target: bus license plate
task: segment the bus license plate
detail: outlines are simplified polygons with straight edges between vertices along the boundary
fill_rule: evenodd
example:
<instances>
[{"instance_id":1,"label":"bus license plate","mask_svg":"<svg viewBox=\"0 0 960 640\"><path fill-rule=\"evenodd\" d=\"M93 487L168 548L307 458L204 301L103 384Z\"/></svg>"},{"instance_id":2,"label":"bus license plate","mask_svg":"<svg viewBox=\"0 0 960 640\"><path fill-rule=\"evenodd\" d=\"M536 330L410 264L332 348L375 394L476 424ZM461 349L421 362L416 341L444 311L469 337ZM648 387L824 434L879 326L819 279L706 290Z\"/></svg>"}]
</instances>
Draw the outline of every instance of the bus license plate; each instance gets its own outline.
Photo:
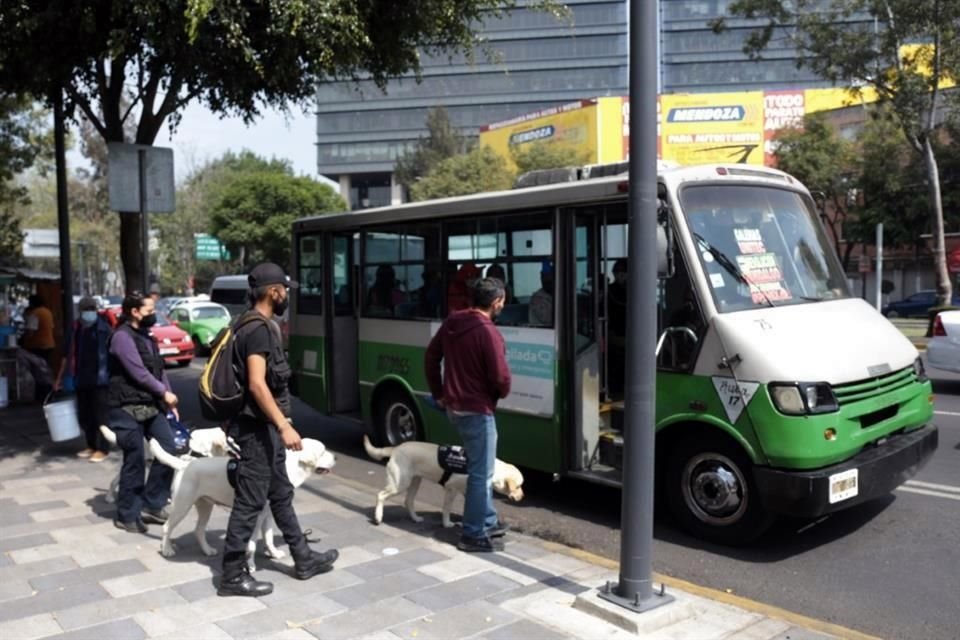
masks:
<instances>
[{"instance_id":1,"label":"bus license plate","mask_svg":"<svg viewBox=\"0 0 960 640\"><path fill-rule=\"evenodd\" d=\"M831 475L829 478L829 503L832 504L854 497L858 495L858 470L857 468Z\"/></svg>"},{"instance_id":2,"label":"bus license plate","mask_svg":"<svg viewBox=\"0 0 960 640\"><path fill-rule=\"evenodd\" d=\"M175 355L178 353L178 349L176 347L172 347L170 348L161 348L160 350L160 354L163 355Z\"/></svg>"}]
</instances>

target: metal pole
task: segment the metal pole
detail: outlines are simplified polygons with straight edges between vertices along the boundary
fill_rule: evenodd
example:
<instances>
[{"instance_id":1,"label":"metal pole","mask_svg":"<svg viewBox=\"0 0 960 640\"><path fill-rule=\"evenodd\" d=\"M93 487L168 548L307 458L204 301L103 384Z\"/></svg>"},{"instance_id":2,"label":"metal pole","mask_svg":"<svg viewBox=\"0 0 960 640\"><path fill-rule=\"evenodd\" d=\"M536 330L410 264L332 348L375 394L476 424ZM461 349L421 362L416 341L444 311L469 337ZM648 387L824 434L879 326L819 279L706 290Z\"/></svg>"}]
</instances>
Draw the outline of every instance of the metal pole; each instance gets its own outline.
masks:
<instances>
[{"instance_id":1,"label":"metal pole","mask_svg":"<svg viewBox=\"0 0 960 640\"><path fill-rule=\"evenodd\" d=\"M879 312L882 307L882 289L883 267L883 224L881 223L876 225L876 259L877 263L876 272L876 307Z\"/></svg>"},{"instance_id":2,"label":"metal pole","mask_svg":"<svg viewBox=\"0 0 960 640\"><path fill-rule=\"evenodd\" d=\"M55 153L59 242L60 272L62 300L63 337L68 336L73 322L73 303L71 258L65 153L65 131L62 90L58 87L53 93Z\"/></svg>"},{"instance_id":3,"label":"metal pole","mask_svg":"<svg viewBox=\"0 0 960 640\"><path fill-rule=\"evenodd\" d=\"M84 249L85 242L77 243L78 247L80 267L78 274L79 276L79 295L86 295L86 277L85 279L86 263Z\"/></svg>"},{"instance_id":4,"label":"metal pole","mask_svg":"<svg viewBox=\"0 0 960 640\"><path fill-rule=\"evenodd\" d=\"M655 346L656 342L657 256L657 55L657 3L650 0L632 0L630 4L630 100L631 120L629 182L629 268L627 333L630 337L627 355L620 563L619 583L613 591L601 590L601 597L637 612L649 610L671 601L671 597L653 593L652 584L652 560L654 477L654 436L656 368Z\"/></svg>"},{"instance_id":5,"label":"metal pole","mask_svg":"<svg viewBox=\"0 0 960 640\"><path fill-rule=\"evenodd\" d=\"M142 266L143 272L141 293L146 295L149 289L149 226L146 202L147 195L146 191L147 187L146 180L146 151L142 149L138 150L139 186L139 202L141 221L141 226L142 236L141 240L142 258Z\"/></svg>"}]
</instances>

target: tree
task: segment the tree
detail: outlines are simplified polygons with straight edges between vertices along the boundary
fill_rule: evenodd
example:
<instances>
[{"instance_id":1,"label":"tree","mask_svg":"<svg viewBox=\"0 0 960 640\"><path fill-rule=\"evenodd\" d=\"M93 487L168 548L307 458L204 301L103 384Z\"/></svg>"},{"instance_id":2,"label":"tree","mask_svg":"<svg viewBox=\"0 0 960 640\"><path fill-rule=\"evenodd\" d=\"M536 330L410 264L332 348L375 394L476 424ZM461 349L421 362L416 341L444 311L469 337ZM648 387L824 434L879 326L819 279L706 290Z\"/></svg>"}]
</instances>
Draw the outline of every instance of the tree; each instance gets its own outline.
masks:
<instances>
[{"instance_id":1,"label":"tree","mask_svg":"<svg viewBox=\"0 0 960 640\"><path fill-rule=\"evenodd\" d=\"M0 91L54 98L66 92L66 113L83 112L105 141L151 145L165 122L175 129L183 107L198 100L215 113L239 116L252 123L263 109L310 101L317 83L335 78L369 77L382 88L389 78L420 69L420 57L450 52L471 52L478 40L472 29L484 19L495 17L515 5L515 0L420 0L414 3L379 0L334 3L303 0L166 0L162 2L143 0L21 0L0 3ZM133 216L120 216L120 243L127 283L141 281L138 220ZM124 125L136 121L135 136L125 136Z\"/></svg>"},{"instance_id":2,"label":"tree","mask_svg":"<svg viewBox=\"0 0 960 640\"><path fill-rule=\"evenodd\" d=\"M243 172L228 181L218 193L210 211L211 231L233 251L239 254L241 269L266 259L289 268L291 252L290 241L292 222L298 218L334 211L347 210L346 202L330 187L306 177L298 177L272 171Z\"/></svg>"},{"instance_id":3,"label":"tree","mask_svg":"<svg viewBox=\"0 0 960 640\"><path fill-rule=\"evenodd\" d=\"M421 136L413 149L406 152L398 159L395 168L396 181L409 189L420 179L428 175L433 168L444 160L467 151L467 142L452 124L447 111L442 105L429 110L426 120L427 137Z\"/></svg>"},{"instance_id":4,"label":"tree","mask_svg":"<svg viewBox=\"0 0 960 640\"><path fill-rule=\"evenodd\" d=\"M411 188L411 199L417 201L507 189L512 186L514 175L507 166L506 161L489 147L475 148L469 153L455 156L440 162L430 173Z\"/></svg>"},{"instance_id":5,"label":"tree","mask_svg":"<svg viewBox=\"0 0 960 640\"><path fill-rule=\"evenodd\" d=\"M784 38L796 48L798 65L808 67L821 78L855 87L855 93L865 86L875 91L880 101L890 105L899 125L912 148L924 163L935 245L934 260L939 305L950 304L952 287L946 264L943 211L935 141L942 123L938 121L939 110L946 105L939 87L946 81L960 76L960 3L953 0L735 0L728 9L732 16L760 20L762 25L748 36L744 51L758 59L773 38ZM724 20L714 22L715 31L725 29ZM877 23L857 20L860 16L871 16Z\"/></svg>"},{"instance_id":6,"label":"tree","mask_svg":"<svg viewBox=\"0 0 960 640\"><path fill-rule=\"evenodd\" d=\"M579 151L572 145L560 143L534 142L535 143L512 147L511 154L519 175L530 171L536 170L560 168L583 165L589 161L589 151Z\"/></svg>"},{"instance_id":7,"label":"tree","mask_svg":"<svg viewBox=\"0 0 960 640\"><path fill-rule=\"evenodd\" d=\"M820 113L806 116L801 127L780 129L775 136L776 146L775 155L777 167L799 179L821 202L825 209L824 219L830 232L837 253L845 270L849 268L849 259L854 247L860 238L854 234L854 217L851 212L850 192L859 185L856 181L859 169L853 145L836 134Z\"/></svg>"}]
</instances>

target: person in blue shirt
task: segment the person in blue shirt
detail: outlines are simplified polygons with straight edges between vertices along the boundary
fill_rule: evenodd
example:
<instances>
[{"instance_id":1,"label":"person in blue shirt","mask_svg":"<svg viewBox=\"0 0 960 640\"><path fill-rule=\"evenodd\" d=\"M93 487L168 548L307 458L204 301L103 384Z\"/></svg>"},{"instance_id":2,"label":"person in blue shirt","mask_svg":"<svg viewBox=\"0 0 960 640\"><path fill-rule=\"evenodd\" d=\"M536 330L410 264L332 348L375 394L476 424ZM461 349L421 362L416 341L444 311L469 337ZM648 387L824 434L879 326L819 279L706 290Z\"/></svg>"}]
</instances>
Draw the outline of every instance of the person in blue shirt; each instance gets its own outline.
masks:
<instances>
[{"instance_id":1,"label":"person in blue shirt","mask_svg":"<svg viewBox=\"0 0 960 640\"><path fill-rule=\"evenodd\" d=\"M103 461L109 454L109 445L100 432L99 425L108 425L108 395L110 379L108 344L112 330L108 322L98 314L96 301L91 297L82 297L78 304L79 318L73 324L73 329L67 337L66 355L62 361L54 386L56 390L63 389L63 375L68 372L76 388L78 420L84 432L87 447L76 455L95 463Z\"/></svg>"}]
</instances>

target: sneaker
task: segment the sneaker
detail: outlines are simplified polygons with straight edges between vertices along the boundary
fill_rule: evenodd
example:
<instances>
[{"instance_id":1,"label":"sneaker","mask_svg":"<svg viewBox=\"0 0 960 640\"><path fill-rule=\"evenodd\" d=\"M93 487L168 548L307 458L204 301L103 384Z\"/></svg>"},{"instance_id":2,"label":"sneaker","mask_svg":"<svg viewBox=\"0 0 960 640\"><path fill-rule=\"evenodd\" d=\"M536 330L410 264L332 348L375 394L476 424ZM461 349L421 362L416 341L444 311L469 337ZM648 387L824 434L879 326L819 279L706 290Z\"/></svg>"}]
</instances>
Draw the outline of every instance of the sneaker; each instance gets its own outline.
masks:
<instances>
[{"instance_id":1,"label":"sneaker","mask_svg":"<svg viewBox=\"0 0 960 640\"><path fill-rule=\"evenodd\" d=\"M113 523L116 528L123 530L129 533L145 533L149 530L146 525L141 519L133 522L124 522L114 519Z\"/></svg>"},{"instance_id":2,"label":"sneaker","mask_svg":"<svg viewBox=\"0 0 960 640\"><path fill-rule=\"evenodd\" d=\"M503 543L498 541L496 542L487 537L477 538L462 536L457 545L457 549L466 552L494 552L503 550Z\"/></svg>"},{"instance_id":3,"label":"sneaker","mask_svg":"<svg viewBox=\"0 0 960 640\"><path fill-rule=\"evenodd\" d=\"M86 448L76 453L76 456L80 458L88 458L92 456L95 452L95 450L91 448Z\"/></svg>"},{"instance_id":4,"label":"sneaker","mask_svg":"<svg viewBox=\"0 0 960 640\"><path fill-rule=\"evenodd\" d=\"M145 508L141 509L141 518L144 523L161 525L165 524L168 518L168 514L165 509L156 510Z\"/></svg>"},{"instance_id":5,"label":"sneaker","mask_svg":"<svg viewBox=\"0 0 960 640\"><path fill-rule=\"evenodd\" d=\"M89 462L94 463L98 463L104 460L109 456L108 452L99 451L95 451L92 455L89 456Z\"/></svg>"},{"instance_id":6,"label":"sneaker","mask_svg":"<svg viewBox=\"0 0 960 640\"><path fill-rule=\"evenodd\" d=\"M497 524L487 530L486 533L489 538L500 538L505 536L510 529L509 525L508 525L501 520L498 520Z\"/></svg>"}]
</instances>

